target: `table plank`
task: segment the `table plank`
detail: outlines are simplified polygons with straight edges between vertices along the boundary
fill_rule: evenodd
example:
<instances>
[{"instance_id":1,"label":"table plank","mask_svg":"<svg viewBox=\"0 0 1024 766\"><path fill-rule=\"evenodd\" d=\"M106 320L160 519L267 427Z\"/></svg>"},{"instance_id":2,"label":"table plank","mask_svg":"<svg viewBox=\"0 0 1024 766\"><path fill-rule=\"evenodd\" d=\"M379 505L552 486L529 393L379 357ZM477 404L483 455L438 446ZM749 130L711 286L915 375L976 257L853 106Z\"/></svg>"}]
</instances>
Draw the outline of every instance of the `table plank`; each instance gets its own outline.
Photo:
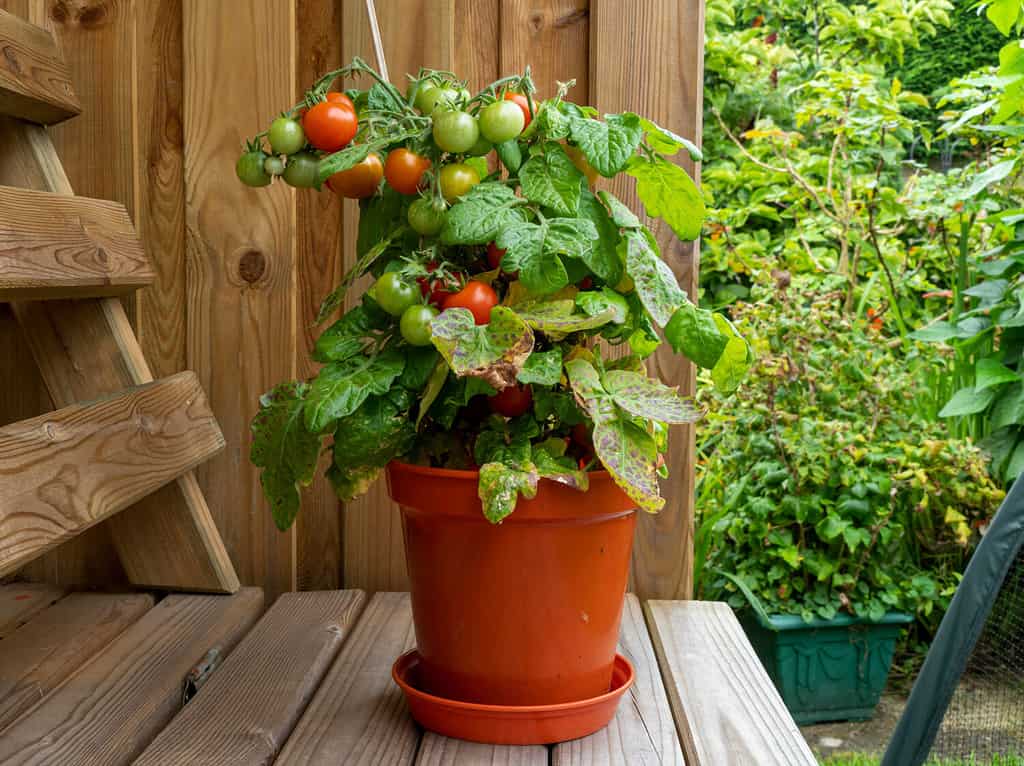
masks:
<instances>
[{"instance_id":1,"label":"table plank","mask_svg":"<svg viewBox=\"0 0 1024 766\"><path fill-rule=\"evenodd\" d=\"M153 597L147 594L74 593L43 610L4 640L0 654L0 729L4 728L77 669L153 606Z\"/></svg>"},{"instance_id":2,"label":"table plank","mask_svg":"<svg viewBox=\"0 0 1024 766\"><path fill-rule=\"evenodd\" d=\"M164 766L168 764L189 764L193 766L224 766L271 763L298 720L349 632L366 599L362 590L284 593L197 694L137 759L133 766Z\"/></svg>"},{"instance_id":3,"label":"table plank","mask_svg":"<svg viewBox=\"0 0 1024 766\"><path fill-rule=\"evenodd\" d=\"M728 605L716 602L649 601L647 605L652 638L665 679L689 766L815 766L816 761Z\"/></svg>"},{"instance_id":4,"label":"table plank","mask_svg":"<svg viewBox=\"0 0 1024 766\"><path fill-rule=\"evenodd\" d=\"M46 584L26 583L16 583L0 587L0 639L4 638L30 619L34 615L59 600L65 594L65 589Z\"/></svg>"},{"instance_id":5,"label":"table plank","mask_svg":"<svg viewBox=\"0 0 1024 766\"><path fill-rule=\"evenodd\" d=\"M548 766L548 749L543 746L499 746L470 742L449 738L430 732L425 732L417 755L416 766Z\"/></svg>"},{"instance_id":6,"label":"table plank","mask_svg":"<svg viewBox=\"0 0 1024 766\"><path fill-rule=\"evenodd\" d=\"M391 678L390 669L395 659L415 644L409 595L405 593L377 593L366 607L355 628L287 742L274 766L335 766L340 763L350 766L402 766L412 763L420 733L408 713L402 694Z\"/></svg>"},{"instance_id":7,"label":"table plank","mask_svg":"<svg viewBox=\"0 0 1024 766\"><path fill-rule=\"evenodd\" d=\"M183 678L213 647L227 654L257 619L262 609L263 593L258 588L246 588L231 596L169 596L138 620L106 648L0 734L0 762L7 766L121 766L135 758L179 709Z\"/></svg>"},{"instance_id":8,"label":"table plank","mask_svg":"<svg viewBox=\"0 0 1024 766\"><path fill-rule=\"evenodd\" d=\"M607 727L585 738L559 744L554 747L552 763L556 766L630 766L641 764L657 764L665 766L685 766L671 710L638 598L632 594L627 594L624 607L619 650L632 662L636 670L636 679L632 688L622 699L615 717Z\"/></svg>"}]
</instances>

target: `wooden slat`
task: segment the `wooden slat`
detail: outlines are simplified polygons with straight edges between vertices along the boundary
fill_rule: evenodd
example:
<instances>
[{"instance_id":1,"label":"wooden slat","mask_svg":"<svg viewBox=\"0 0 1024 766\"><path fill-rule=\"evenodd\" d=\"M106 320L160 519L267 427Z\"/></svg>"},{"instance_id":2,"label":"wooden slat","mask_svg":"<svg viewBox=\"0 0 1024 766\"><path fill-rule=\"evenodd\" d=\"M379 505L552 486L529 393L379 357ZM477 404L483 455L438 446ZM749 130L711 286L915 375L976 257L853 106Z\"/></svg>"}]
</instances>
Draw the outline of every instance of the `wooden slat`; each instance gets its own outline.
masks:
<instances>
[{"instance_id":1,"label":"wooden slat","mask_svg":"<svg viewBox=\"0 0 1024 766\"><path fill-rule=\"evenodd\" d=\"M274 766L334 766L343 762L347 766L405 766L411 763L420 735L408 712L401 692L391 679L390 670L395 659L414 644L414 637L409 596L402 593L378 593L373 597L290 737Z\"/></svg>"},{"instance_id":2,"label":"wooden slat","mask_svg":"<svg viewBox=\"0 0 1024 766\"><path fill-rule=\"evenodd\" d=\"M590 101L602 114L633 110L700 144L702 120L704 0L655 0L634 4L605 0L590 0ZM692 594L694 471L694 431L691 425L671 427L667 462L671 478L661 483L666 505L659 514L640 514L634 548L631 589L641 598L689 598ZM663 256L689 295L696 299L698 252L694 244L679 242L667 226L659 222L652 226ZM692 394L695 383L694 366L663 344L649 362L650 371L671 386L679 386L683 394ZM612 182L600 181L635 210L641 211L632 180L621 177ZM684 150L675 159L700 177Z\"/></svg>"},{"instance_id":3,"label":"wooden slat","mask_svg":"<svg viewBox=\"0 0 1024 766\"><path fill-rule=\"evenodd\" d=\"M639 600L633 594L627 594L624 608L619 649L634 665L636 672L634 685L621 701L615 717L607 727L585 738L555 745L552 762L554 766L630 766L634 764L658 764L662 766L684 766L683 756L668 700Z\"/></svg>"},{"instance_id":4,"label":"wooden slat","mask_svg":"<svg viewBox=\"0 0 1024 766\"><path fill-rule=\"evenodd\" d=\"M0 587L0 640L12 633L33 616L59 600L65 593L64 589L47 584L25 583L16 583Z\"/></svg>"},{"instance_id":5,"label":"wooden slat","mask_svg":"<svg viewBox=\"0 0 1024 766\"><path fill-rule=\"evenodd\" d=\"M0 113L44 124L51 124L73 117L82 110L72 87L69 69L61 56L51 34L5 11L0 10Z\"/></svg>"},{"instance_id":6,"label":"wooden slat","mask_svg":"<svg viewBox=\"0 0 1024 766\"><path fill-rule=\"evenodd\" d=\"M362 497L346 505L343 517L344 570L346 586L362 588L371 591L406 590L408 585L401 520L397 506L388 499L385 482L379 481ZM407 0L403 2L376 2L376 9L391 80L405 92L406 73L414 73L422 66L449 71L454 55L454 2L450 0ZM347 61L357 54L371 63L375 60L365 2L343 2L342 59ZM355 264L355 245L358 207L355 200L346 200L344 204L344 270ZM359 291L353 290L348 293L349 308L358 299ZM365 80L360 80L360 87L367 87ZM368 280L364 280L360 287L368 287Z\"/></svg>"},{"instance_id":7,"label":"wooden slat","mask_svg":"<svg viewBox=\"0 0 1024 766\"><path fill-rule=\"evenodd\" d=\"M0 575L9 573L28 560L123 509L203 462L224 447L224 439L194 374L188 371L90 404L73 405L51 413L0 428Z\"/></svg>"},{"instance_id":8,"label":"wooden slat","mask_svg":"<svg viewBox=\"0 0 1024 766\"><path fill-rule=\"evenodd\" d=\"M348 634L366 598L362 591L328 591L283 594L201 690L200 694L184 708L143 753L133 766L165 766L169 764L189 764L193 766L226 766L271 763L292 730Z\"/></svg>"},{"instance_id":9,"label":"wooden slat","mask_svg":"<svg viewBox=\"0 0 1024 766\"><path fill-rule=\"evenodd\" d=\"M153 606L153 597L147 594L74 593L46 609L5 639L0 652L0 730L5 727L59 684Z\"/></svg>"},{"instance_id":10,"label":"wooden slat","mask_svg":"<svg viewBox=\"0 0 1024 766\"><path fill-rule=\"evenodd\" d=\"M649 601L647 606L650 629L689 766L724 766L754 764L761 766L814 766L817 762L729 607L719 602Z\"/></svg>"},{"instance_id":11,"label":"wooden slat","mask_svg":"<svg viewBox=\"0 0 1024 766\"><path fill-rule=\"evenodd\" d=\"M453 52L453 71L461 78L467 80L469 88L473 94L500 76L500 21L501 15L500 0L455 0L455 40L473 39L474 45L456 45Z\"/></svg>"},{"instance_id":12,"label":"wooden slat","mask_svg":"<svg viewBox=\"0 0 1024 766\"><path fill-rule=\"evenodd\" d=\"M430 732L425 732L417 755L416 766L548 766L549 761L547 748L543 746L499 746L482 744L444 737Z\"/></svg>"},{"instance_id":13,"label":"wooden slat","mask_svg":"<svg viewBox=\"0 0 1024 766\"><path fill-rule=\"evenodd\" d=\"M168 596L133 624L96 657L73 674L45 698L0 734L0 763L10 766L57 764L64 766L120 766L131 762L174 715L181 703L182 683L188 671L214 647L226 655L253 624L263 607L262 591L248 587L231 596Z\"/></svg>"},{"instance_id":14,"label":"wooden slat","mask_svg":"<svg viewBox=\"0 0 1024 766\"><path fill-rule=\"evenodd\" d=\"M228 439L228 450L196 472L244 581L263 583L269 599L295 587L295 531L280 532L274 524L254 466L247 460L250 444L249 424L257 409L259 397L277 383L295 376L295 195L285 183L262 189L245 188L227 169L233 168L244 137L263 131L278 112L294 102L294 6L292 2L184 0L185 151L187 252L190 267L188 285L188 365L198 373Z\"/></svg>"},{"instance_id":15,"label":"wooden slat","mask_svg":"<svg viewBox=\"0 0 1024 766\"><path fill-rule=\"evenodd\" d=\"M120 301L116 297L96 300L29 302L11 304L55 405L61 406L106 395L153 379ZM110 528L120 560L131 581L138 585L188 590L232 592L238 588L238 579L193 473L188 473L111 521ZM44 128L0 117L0 141L6 150L0 154L0 183L66 194L74 194ZM101 547L79 547L76 558L85 564L102 553ZM71 566L72 573L82 570Z\"/></svg>"},{"instance_id":16,"label":"wooden slat","mask_svg":"<svg viewBox=\"0 0 1024 766\"><path fill-rule=\"evenodd\" d=\"M295 194L296 208L296 355L296 378L311 378L320 367L309 355L321 330L313 324L321 301L340 281L341 272L342 214L341 205L335 195L329 192L318 193L312 190L297 190ZM296 553L297 587L301 590L335 589L341 586L342 564L341 517L339 501L322 470L318 471L311 485L302 489L302 510L296 521ZM341 0L296 0L296 93L302 93L325 72L341 66L341 42L339 33L342 11ZM325 468L331 456L324 454L321 469Z\"/></svg>"},{"instance_id":17,"label":"wooden slat","mask_svg":"<svg viewBox=\"0 0 1024 766\"><path fill-rule=\"evenodd\" d=\"M0 301L95 297L128 293L153 281L154 273L143 251L124 207L113 202L5 187L0 187Z\"/></svg>"},{"instance_id":18,"label":"wooden slat","mask_svg":"<svg viewBox=\"0 0 1024 766\"><path fill-rule=\"evenodd\" d=\"M541 4L530 0L501 0L501 76L522 73L529 64L538 92L536 97L542 99L554 96L557 91L557 83L576 79L576 85L569 95L569 100L586 105L589 94L589 12L590 0L550 0ZM629 13L628 5L622 5L622 13Z\"/></svg>"}]
</instances>

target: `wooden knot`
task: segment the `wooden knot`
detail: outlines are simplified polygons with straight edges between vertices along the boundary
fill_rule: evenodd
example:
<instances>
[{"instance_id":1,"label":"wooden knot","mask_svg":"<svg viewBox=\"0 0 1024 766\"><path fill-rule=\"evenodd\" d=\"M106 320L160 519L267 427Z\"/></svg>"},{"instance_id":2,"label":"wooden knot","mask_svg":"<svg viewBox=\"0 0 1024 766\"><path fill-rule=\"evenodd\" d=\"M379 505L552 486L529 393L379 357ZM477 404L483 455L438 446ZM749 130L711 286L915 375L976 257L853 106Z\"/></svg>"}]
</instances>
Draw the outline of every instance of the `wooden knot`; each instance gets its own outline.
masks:
<instances>
[{"instance_id":1,"label":"wooden knot","mask_svg":"<svg viewBox=\"0 0 1024 766\"><path fill-rule=\"evenodd\" d=\"M535 34L541 31L545 25L545 21L544 14L540 12L533 12L528 19L528 25L532 32Z\"/></svg>"},{"instance_id":2,"label":"wooden knot","mask_svg":"<svg viewBox=\"0 0 1024 766\"><path fill-rule=\"evenodd\" d=\"M241 255L238 262L238 273L242 280L250 284L255 283L263 276L266 270L266 259L262 252L255 250L248 250Z\"/></svg>"},{"instance_id":3,"label":"wooden knot","mask_svg":"<svg viewBox=\"0 0 1024 766\"><path fill-rule=\"evenodd\" d=\"M23 71L17 56L12 46L2 46L3 57L6 62L6 69L15 75L22 75Z\"/></svg>"},{"instance_id":4,"label":"wooden knot","mask_svg":"<svg viewBox=\"0 0 1024 766\"><path fill-rule=\"evenodd\" d=\"M58 24L74 23L83 28L88 29L98 28L108 23L109 11L105 0L71 0L71 4L76 7L69 7L69 0L56 0L50 11L50 16L53 21Z\"/></svg>"}]
</instances>

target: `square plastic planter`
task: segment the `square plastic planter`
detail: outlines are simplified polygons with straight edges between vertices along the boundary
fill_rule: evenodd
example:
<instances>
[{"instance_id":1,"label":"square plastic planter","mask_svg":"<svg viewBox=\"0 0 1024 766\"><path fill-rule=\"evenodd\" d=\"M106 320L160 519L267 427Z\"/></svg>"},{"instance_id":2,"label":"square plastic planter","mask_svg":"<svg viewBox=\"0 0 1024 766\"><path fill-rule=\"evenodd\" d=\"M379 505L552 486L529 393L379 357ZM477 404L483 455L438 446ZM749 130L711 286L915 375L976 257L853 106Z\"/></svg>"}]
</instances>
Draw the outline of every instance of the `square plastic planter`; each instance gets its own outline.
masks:
<instances>
[{"instance_id":1,"label":"square plastic planter","mask_svg":"<svg viewBox=\"0 0 1024 766\"><path fill-rule=\"evenodd\" d=\"M767 619L749 612L742 621L750 640L796 722L801 725L825 721L864 720L870 719L885 687L891 665L896 641L903 625L913 621L913 616L898 612L889 612L878 623L841 614L831 620L815 619L809 624L796 615L773 615Z\"/></svg>"}]
</instances>

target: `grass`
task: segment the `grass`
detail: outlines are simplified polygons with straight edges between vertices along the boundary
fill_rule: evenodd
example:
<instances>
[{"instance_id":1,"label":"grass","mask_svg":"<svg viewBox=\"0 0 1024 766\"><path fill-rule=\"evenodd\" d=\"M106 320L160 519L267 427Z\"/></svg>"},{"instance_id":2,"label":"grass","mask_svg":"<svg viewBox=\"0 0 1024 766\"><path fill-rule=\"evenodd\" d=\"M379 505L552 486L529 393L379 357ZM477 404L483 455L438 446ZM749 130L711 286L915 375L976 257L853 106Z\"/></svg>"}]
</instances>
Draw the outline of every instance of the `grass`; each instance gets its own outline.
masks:
<instances>
[{"instance_id":1,"label":"grass","mask_svg":"<svg viewBox=\"0 0 1024 766\"><path fill-rule=\"evenodd\" d=\"M965 760L958 759L954 760L928 761L925 766L1024 766L1024 758L1011 755L1003 755L979 760L972 756ZM822 766L879 766L880 759L878 757L859 754L842 754L829 756L822 762Z\"/></svg>"}]
</instances>

